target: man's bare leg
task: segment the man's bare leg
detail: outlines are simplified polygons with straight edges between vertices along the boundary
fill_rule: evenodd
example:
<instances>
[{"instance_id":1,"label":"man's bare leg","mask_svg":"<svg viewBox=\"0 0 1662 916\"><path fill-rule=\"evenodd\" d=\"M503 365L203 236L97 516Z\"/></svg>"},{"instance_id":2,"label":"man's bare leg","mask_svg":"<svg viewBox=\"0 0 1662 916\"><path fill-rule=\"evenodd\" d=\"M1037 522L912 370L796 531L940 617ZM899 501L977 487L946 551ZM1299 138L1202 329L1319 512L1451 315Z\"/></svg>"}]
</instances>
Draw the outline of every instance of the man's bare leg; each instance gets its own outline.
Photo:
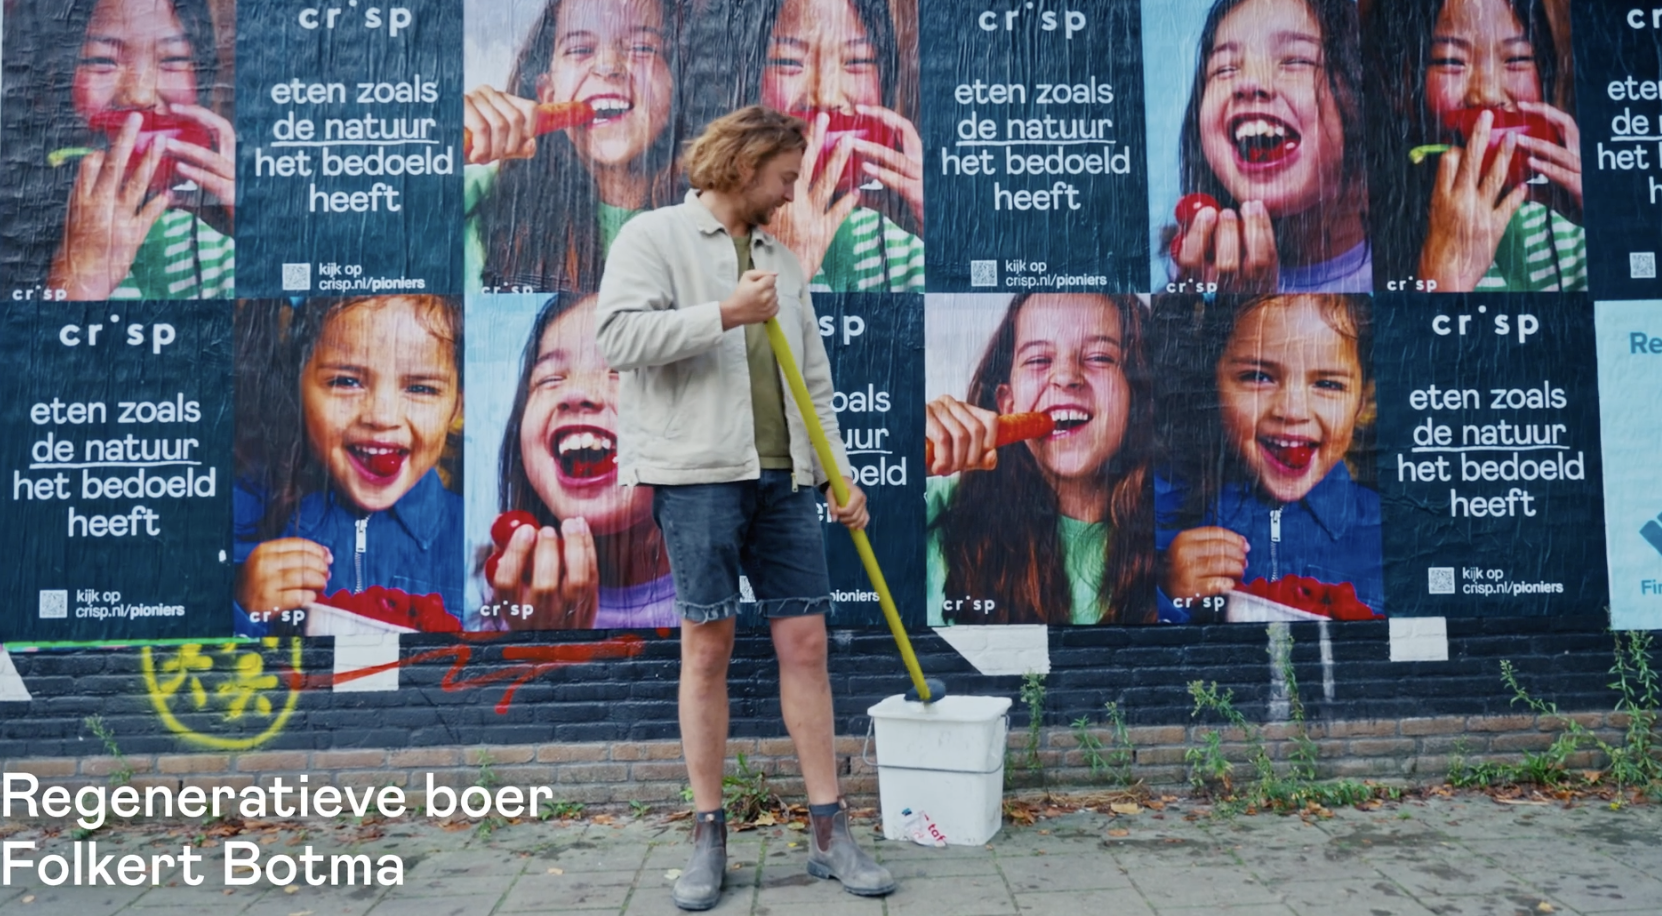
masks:
<instances>
[{"instance_id":1,"label":"man's bare leg","mask_svg":"<svg viewBox=\"0 0 1662 916\"><path fill-rule=\"evenodd\" d=\"M833 710L827 663L827 637L823 614L775 618L770 621L779 670L781 706L785 724L794 744L810 804L831 804L840 797L833 750Z\"/></svg>"},{"instance_id":2,"label":"man's bare leg","mask_svg":"<svg viewBox=\"0 0 1662 916\"><path fill-rule=\"evenodd\" d=\"M712 811L722 807L722 780L729 723L729 708L727 684L728 667L734 643L735 617L698 625L683 619L681 630L681 667L679 683L679 720L684 756L696 811Z\"/></svg>"}]
</instances>

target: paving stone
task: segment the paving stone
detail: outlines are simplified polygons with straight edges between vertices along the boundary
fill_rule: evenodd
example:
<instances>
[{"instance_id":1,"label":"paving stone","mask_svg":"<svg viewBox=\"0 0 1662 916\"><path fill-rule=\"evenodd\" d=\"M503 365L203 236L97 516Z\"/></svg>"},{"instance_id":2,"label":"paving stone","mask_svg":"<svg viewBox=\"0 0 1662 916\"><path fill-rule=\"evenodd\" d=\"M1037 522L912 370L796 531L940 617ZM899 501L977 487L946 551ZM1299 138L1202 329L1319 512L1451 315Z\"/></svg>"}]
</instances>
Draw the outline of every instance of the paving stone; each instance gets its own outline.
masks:
<instances>
[{"instance_id":1,"label":"paving stone","mask_svg":"<svg viewBox=\"0 0 1662 916\"><path fill-rule=\"evenodd\" d=\"M1479 898L1486 901L1512 900L1527 901L1531 909L1541 902L1548 902L1559 911L1565 910L1563 902L1551 898L1535 886L1506 871L1490 867L1485 863L1432 861L1412 864L1398 863L1381 863L1377 865L1380 872L1407 892L1410 896L1431 908L1447 902L1461 901L1461 907L1468 906L1463 898Z\"/></svg>"},{"instance_id":2,"label":"paving stone","mask_svg":"<svg viewBox=\"0 0 1662 916\"><path fill-rule=\"evenodd\" d=\"M1071 890L1126 889L1132 886L1129 876L1111 856L1101 852L1088 856L1069 856L1049 855L998 859L998 866L1014 894Z\"/></svg>"},{"instance_id":3,"label":"paving stone","mask_svg":"<svg viewBox=\"0 0 1662 916\"><path fill-rule=\"evenodd\" d=\"M424 897L385 899L367 912L372 916L490 916L496 904L496 898L485 899L465 896L447 896L443 897Z\"/></svg>"},{"instance_id":4,"label":"paving stone","mask_svg":"<svg viewBox=\"0 0 1662 916\"><path fill-rule=\"evenodd\" d=\"M887 909L889 916L942 916L947 913L956 916L1004 916L1018 912L1003 879L995 873L990 875L977 875L942 878L913 879L901 884L895 893L888 898Z\"/></svg>"},{"instance_id":5,"label":"paving stone","mask_svg":"<svg viewBox=\"0 0 1662 916\"><path fill-rule=\"evenodd\" d=\"M1082 914L1112 914L1116 916L1154 916L1154 912L1134 889L1129 887L1117 890L1093 890L1074 892L1055 892L1017 893L1015 897L1021 916L1078 916Z\"/></svg>"},{"instance_id":6,"label":"paving stone","mask_svg":"<svg viewBox=\"0 0 1662 916\"><path fill-rule=\"evenodd\" d=\"M1280 885L1276 888L1283 896L1285 904L1300 916L1443 916L1443 912L1428 909L1400 888L1383 879L1370 883L1336 883L1331 881L1297 882ZM1452 910L1445 911L1451 916L1460 911Z\"/></svg>"},{"instance_id":7,"label":"paving stone","mask_svg":"<svg viewBox=\"0 0 1662 916\"><path fill-rule=\"evenodd\" d=\"M1223 902L1238 905L1266 904L1280 902L1279 896L1240 868L1228 868L1217 866L1128 867L1131 881L1156 910L1173 907L1196 907Z\"/></svg>"}]
</instances>

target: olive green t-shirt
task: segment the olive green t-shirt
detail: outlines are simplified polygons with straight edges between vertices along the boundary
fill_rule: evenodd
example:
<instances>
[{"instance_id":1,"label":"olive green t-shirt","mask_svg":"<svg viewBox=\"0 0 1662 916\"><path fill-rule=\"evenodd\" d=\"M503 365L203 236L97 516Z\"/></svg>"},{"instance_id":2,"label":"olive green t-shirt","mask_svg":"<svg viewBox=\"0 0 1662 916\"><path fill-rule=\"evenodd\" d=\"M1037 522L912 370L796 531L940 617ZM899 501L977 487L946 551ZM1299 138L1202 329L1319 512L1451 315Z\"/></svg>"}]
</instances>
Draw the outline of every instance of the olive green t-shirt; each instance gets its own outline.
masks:
<instances>
[{"instance_id":1,"label":"olive green t-shirt","mask_svg":"<svg viewBox=\"0 0 1662 916\"><path fill-rule=\"evenodd\" d=\"M764 324L747 324L745 334L756 447L762 469L792 470L788 429L785 412L784 397L777 362L768 339ZM733 237L740 277L752 267L750 237Z\"/></svg>"}]
</instances>

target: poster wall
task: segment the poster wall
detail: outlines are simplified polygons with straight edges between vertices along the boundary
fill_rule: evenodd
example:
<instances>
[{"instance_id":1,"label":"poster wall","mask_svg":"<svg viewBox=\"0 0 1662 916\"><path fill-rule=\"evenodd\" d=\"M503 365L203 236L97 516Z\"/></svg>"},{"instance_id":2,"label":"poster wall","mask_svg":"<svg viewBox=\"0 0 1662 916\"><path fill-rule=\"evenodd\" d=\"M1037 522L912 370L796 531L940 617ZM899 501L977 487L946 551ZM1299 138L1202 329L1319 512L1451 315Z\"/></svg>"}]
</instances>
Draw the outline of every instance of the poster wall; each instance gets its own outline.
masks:
<instances>
[{"instance_id":1,"label":"poster wall","mask_svg":"<svg viewBox=\"0 0 1662 916\"><path fill-rule=\"evenodd\" d=\"M0 639L36 643L188 637L677 628L681 617L650 487L619 487L618 382L595 343L596 297L617 234L649 209L695 206L682 153L714 118L761 104L801 118L804 160L790 196L761 226L799 259L837 388L833 416L872 514L870 536L908 627L1025 624L1076 626L1604 614L1619 628L1662 627L1662 505L1652 505L1658 432L1645 418L1662 331L1656 324L1662 19L1605 0L1019 0L967 6L942 0L404 0L382 5L213 0L6 0L0 30L0 320L14 371L2 384L13 475L1 510L12 554ZM876 597L844 531L825 521L835 626L880 626Z\"/></svg>"}]
</instances>

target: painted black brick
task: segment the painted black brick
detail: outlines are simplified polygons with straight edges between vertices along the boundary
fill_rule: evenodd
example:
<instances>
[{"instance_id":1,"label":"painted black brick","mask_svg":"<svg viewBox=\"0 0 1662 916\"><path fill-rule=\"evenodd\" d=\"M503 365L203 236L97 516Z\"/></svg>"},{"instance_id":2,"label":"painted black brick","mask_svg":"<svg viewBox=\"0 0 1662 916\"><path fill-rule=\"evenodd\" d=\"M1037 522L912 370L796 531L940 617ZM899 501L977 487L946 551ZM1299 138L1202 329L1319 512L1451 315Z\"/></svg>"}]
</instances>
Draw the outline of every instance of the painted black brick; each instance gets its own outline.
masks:
<instances>
[{"instance_id":1,"label":"painted black brick","mask_svg":"<svg viewBox=\"0 0 1662 916\"><path fill-rule=\"evenodd\" d=\"M506 646L601 640L615 634L517 634L486 644L467 644L468 661L454 675L465 683L496 674L502 679L480 686L444 688L458 657L454 641L429 635L407 640L406 657L441 648L440 656L404 667L398 692L334 694L326 689L307 689L285 731L261 748L393 747L508 742L674 739L675 709L679 640L647 631L637 657L554 668L521 685L504 715L495 711L510 683L527 670L523 662L503 658ZM1334 699L1322 698L1321 626L1292 624L1292 658L1310 715L1319 719L1387 719L1418 715L1502 715L1519 713L1499 676L1499 660L1512 659L1530 692L1567 710L1611 709L1615 698L1606 688L1612 645L1600 613L1558 618L1451 619L1449 662L1391 663L1385 623L1337 624L1326 628L1333 663ZM1054 629L1050 632L1052 672L1047 681L1046 722L1064 723L1083 715L1100 721L1103 701L1118 701L1131 724L1188 724L1192 705L1186 684L1210 679L1235 692L1236 704L1252 718L1263 717L1272 694L1266 628L1243 626ZM162 727L146 693L137 649L15 653L14 661L37 700L0 706L0 755L31 756L90 753L84 717L101 714L128 754L195 750ZM830 636L830 658L838 732L864 733L866 707L910 686L887 632L835 629ZM732 685L735 736L781 737L773 647L765 634L746 633L736 641ZM932 632L913 634L922 667L955 693L1018 694L1020 677L983 677ZM325 685L333 664L330 639L307 642L303 667ZM220 734L224 724L212 714L187 714L187 724Z\"/></svg>"}]
</instances>

